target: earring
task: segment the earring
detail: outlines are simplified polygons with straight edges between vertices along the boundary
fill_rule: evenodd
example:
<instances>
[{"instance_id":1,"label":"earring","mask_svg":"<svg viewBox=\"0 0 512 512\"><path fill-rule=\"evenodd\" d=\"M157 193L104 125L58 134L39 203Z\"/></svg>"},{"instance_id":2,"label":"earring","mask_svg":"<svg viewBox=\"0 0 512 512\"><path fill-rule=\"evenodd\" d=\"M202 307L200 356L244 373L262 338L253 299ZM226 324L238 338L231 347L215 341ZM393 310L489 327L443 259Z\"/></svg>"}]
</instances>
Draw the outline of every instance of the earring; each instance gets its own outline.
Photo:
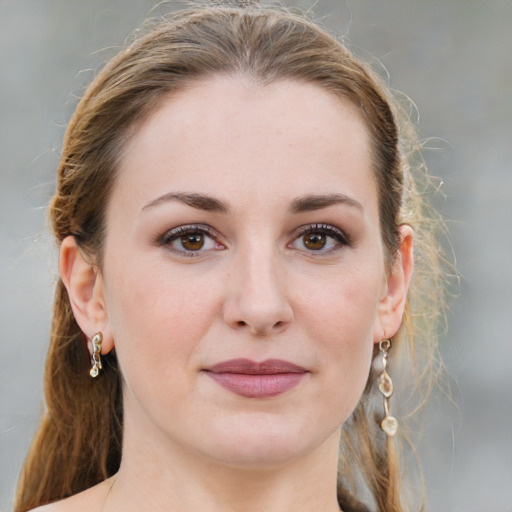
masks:
<instances>
[{"instance_id":1,"label":"earring","mask_svg":"<svg viewBox=\"0 0 512 512\"><path fill-rule=\"evenodd\" d=\"M100 356L101 352L101 346L103 337L101 332L97 332L91 339L92 348L91 363L92 366L89 373L91 377L95 378L99 375L99 371L102 369L102 365Z\"/></svg>"},{"instance_id":2,"label":"earring","mask_svg":"<svg viewBox=\"0 0 512 512\"><path fill-rule=\"evenodd\" d=\"M384 397L384 408L385 416L380 425L383 431L390 437L395 436L398 430L398 420L389 414L389 398L393 395L394 389L392 381L387 371L388 359L389 351L391 347L391 339L380 341L379 348L381 353L383 370L379 378L378 388Z\"/></svg>"}]
</instances>

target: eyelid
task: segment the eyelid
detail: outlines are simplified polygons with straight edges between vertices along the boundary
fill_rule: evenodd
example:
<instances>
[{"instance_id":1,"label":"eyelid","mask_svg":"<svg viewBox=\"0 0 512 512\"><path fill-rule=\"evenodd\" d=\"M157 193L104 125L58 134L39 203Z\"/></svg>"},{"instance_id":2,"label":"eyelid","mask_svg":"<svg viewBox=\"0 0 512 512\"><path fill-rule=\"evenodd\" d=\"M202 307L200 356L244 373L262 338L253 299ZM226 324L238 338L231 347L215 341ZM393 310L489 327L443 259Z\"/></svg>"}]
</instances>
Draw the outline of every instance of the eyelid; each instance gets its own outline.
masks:
<instances>
[{"instance_id":1,"label":"eyelid","mask_svg":"<svg viewBox=\"0 0 512 512\"><path fill-rule=\"evenodd\" d=\"M163 243L169 243L172 239L176 238L185 234L196 232L204 233L212 237L212 238L219 237L219 234L209 226L204 224L188 224L182 225L170 229L166 231L157 239Z\"/></svg>"},{"instance_id":2,"label":"eyelid","mask_svg":"<svg viewBox=\"0 0 512 512\"><path fill-rule=\"evenodd\" d=\"M186 225L181 225L166 231L156 239L155 245L160 246L166 246L169 251L175 254L190 257L198 257L213 250L221 250L226 249L224 239L220 233L207 224L188 224ZM312 255L320 256L329 254L341 249L346 246L352 245L349 235L339 228L330 224L324 223L314 223L298 227L291 235L291 241L287 244L288 248L302 236L309 233L321 233L336 240L336 245L326 250L303 250ZM212 239L216 244L216 248L194 251L181 250L170 247L171 243L180 237L192 233L201 233Z\"/></svg>"},{"instance_id":3,"label":"eyelid","mask_svg":"<svg viewBox=\"0 0 512 512\"><path fill-rule=\"evenodd\" d=\"M344 241L347 245L349 242L349 238L347 234L342 230L331 224L323 223L314 223L301 226L297 228L294 234L295 237L311 232L319 232L323 233L337 237L342 241Z\"/></svg>"},{"instance_id":4,"label":"eyelid","mask_svg":"<svg viewBox=\"0 0 512 512\"><path fill-rule=\"evenodd\" d=\"M321 233L326 235L335 239L338 243L335 247L322 251L316 251L312 250L306 251L309 253L321 256L322 255L328 254L340 249L345 246L351 246L352 244L350 237L342 230L330 224L322 223L315 223L302 226L296 229L294 233L291 242L287 245L290 245L303 235L310 233Z\"/></svg>"},{"instance_id":5,"label":"eyelid","mask_svg":"<svg viewBox=\"0 0 512 512\"><path fill-rule=\"evenodd\" d=\"M194 251L178 250L169 246L173 241L187 234L194 233L201 233L208 236L210 238L218 245L222 245L222 247L216 247L216 250L221 250L225 248L222 236L210 226L205 224L190 224L186 225L181 225L166 231L156 239L156 245L161 246L167 246L169 251L179 255L184 255L188 257L197 257L213 249Z\"/></svg>"}]
</instances>

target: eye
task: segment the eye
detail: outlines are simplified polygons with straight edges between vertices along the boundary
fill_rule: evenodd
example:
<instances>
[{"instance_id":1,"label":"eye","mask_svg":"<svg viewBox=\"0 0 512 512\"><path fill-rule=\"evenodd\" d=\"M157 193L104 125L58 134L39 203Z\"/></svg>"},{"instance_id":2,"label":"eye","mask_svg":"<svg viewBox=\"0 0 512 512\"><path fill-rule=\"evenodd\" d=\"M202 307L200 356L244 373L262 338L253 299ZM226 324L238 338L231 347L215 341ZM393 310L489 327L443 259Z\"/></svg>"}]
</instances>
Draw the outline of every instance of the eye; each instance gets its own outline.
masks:
<instances>
[{"instance_id":1,"label":"eye","mask_svg":"<svg viewBox=\"0 0 512 512\"><path fill-rule=\"evenodd\" d=\"M294 248L311 252L316 252L323 253L335 251L343 246L349 245L348 237L340 230L333 226L325 224L314 224L300 228L296 237L289 246Z\"/></svg>"},{"instance_id":2,"label":"eye","mask_svg":"<svg viewBox=\"0 0 512 512\"><path fill-rule=\"evenodd\" d=\"M180 226L167 231L159 240L159 245L164 246L173 252L188 256L195 256L210 250L221 250L225 249L224 245L216 241L218 237L217 233L208 226L204 225L190 225L186 226Z\"/></svg>"}]
</instances>

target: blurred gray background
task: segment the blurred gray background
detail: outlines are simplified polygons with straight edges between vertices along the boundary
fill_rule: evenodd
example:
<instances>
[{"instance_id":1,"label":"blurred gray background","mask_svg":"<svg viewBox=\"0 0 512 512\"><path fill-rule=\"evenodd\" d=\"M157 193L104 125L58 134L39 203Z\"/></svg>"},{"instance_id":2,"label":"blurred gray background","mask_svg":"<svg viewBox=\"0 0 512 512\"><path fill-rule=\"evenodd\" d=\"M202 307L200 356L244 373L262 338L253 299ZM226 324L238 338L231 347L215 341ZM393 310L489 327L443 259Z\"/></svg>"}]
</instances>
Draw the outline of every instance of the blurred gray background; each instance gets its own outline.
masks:
<instances>
[{"instance_id":1,"label":"blurred gray background","mask_svg":"<svg viewBox=\"0 0 512 512\"><path fill-rule=\"evenodd\" d=\"M512 512L512 143L512 0L319 0L314 11L340 34L348 34L349 41L375 62L380 61L390 73L390 85L411 97L418 106L420 138L430 140L425 156L432 173L442 179L444 198L437 203L448 223L461 277L460 297L452 303L449 330L441 348L450 374L457 408L440 398L431 404L427 430L419 451L424 463L429 511L443 512ZM54 187L54 176L64 129L78 98L97 67L114 54L129 33L148 15L157 2L147 0L0 0L0 511L10 510L17 475L42 409L42 376L49 329L53 285L56 277L56 254L45 225L46 205ZM310 7L313 1L297 0L288 4ZM169 10L168 4L154 13Z\"/></svg>"}]
</instances>

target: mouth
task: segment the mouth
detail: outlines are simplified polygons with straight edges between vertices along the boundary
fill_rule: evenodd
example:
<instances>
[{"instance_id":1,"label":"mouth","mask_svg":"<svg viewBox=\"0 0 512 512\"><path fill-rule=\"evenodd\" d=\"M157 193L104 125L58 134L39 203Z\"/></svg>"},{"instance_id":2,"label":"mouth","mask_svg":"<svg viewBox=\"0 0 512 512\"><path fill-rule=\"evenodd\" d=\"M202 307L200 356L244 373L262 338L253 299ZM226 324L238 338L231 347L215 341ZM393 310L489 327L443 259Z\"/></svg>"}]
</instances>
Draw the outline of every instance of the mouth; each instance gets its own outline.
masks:
<instances>
[{"instance_id":1,"label":"mouth","mask_svg":"<svg viewBox=\"0 0 512 512\"><path fill-rule=\"evenodd\" d=\"M309 372L305 368L284 360L270 359L260 362L256 362L246 359L231 359L217 364L204 370L205 374L224 388L240 396L247 398L269 398L277 396L296 387Z\"/></svg>"}]
</instances>

